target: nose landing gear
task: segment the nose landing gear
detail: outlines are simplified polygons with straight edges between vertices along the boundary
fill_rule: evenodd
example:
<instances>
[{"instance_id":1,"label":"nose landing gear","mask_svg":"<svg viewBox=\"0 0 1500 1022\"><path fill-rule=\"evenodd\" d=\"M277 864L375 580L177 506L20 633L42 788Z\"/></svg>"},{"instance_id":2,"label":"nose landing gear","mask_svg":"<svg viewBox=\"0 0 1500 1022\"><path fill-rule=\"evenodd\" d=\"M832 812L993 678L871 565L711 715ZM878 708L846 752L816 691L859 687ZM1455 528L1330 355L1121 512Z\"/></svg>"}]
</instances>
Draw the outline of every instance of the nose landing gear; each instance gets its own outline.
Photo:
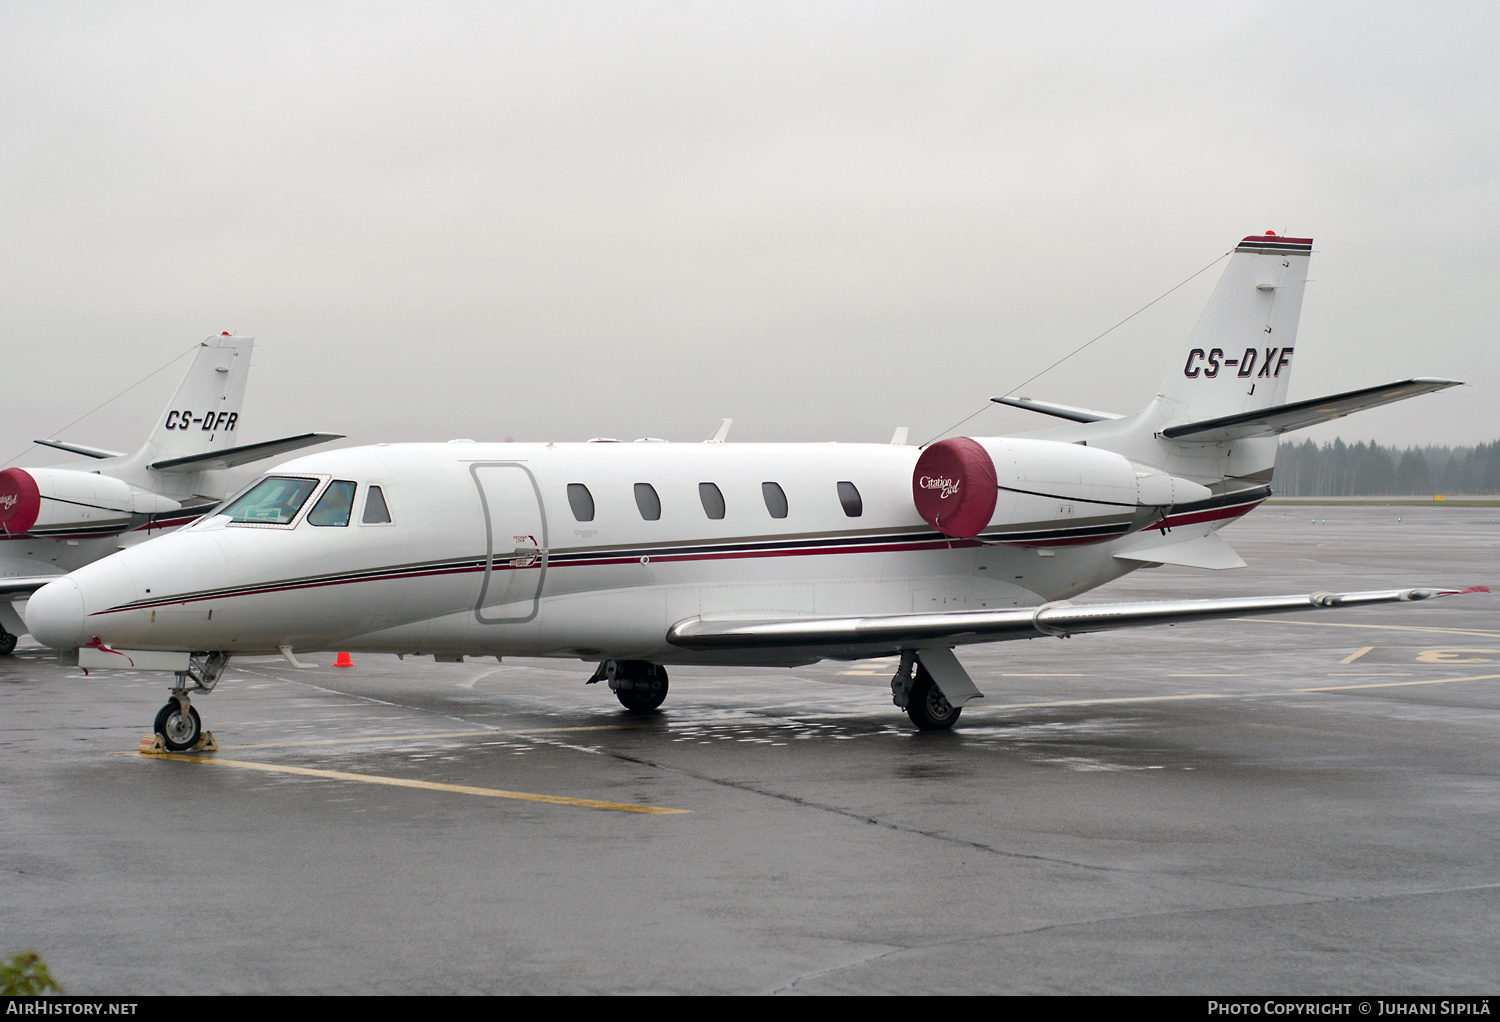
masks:
<instances>
[{"instance_id":1,"label":"nose landing gear","mask_svg":"<svg viewBox=\"0 0 1500 1022\"><path fill-rule=\"evenodd\" d=\"M154 724L154 732L161 737L163 746L170 751L188 751L196 745L202 733L201 719L197 710L189 704L185 694L180 700L175 696L157 713Z\"/></svg>"},{"instance_id":2,"label":"nose landing gear","mask_svg":"<svg viewBox=\"0 0 1500 1022\"><path fill-rule=\"evenodd\" d=\"M162 746L168 751L179 752L216 747L211 733L203 731L200 715L190 702L189 691L211 692L216 686L229 660L229 654L221 652L195 654L191 657L188 671L175 673L175 686L170 690L171 698L155 717L154 732L160 737Z\"/></svg>"}]
</instances>

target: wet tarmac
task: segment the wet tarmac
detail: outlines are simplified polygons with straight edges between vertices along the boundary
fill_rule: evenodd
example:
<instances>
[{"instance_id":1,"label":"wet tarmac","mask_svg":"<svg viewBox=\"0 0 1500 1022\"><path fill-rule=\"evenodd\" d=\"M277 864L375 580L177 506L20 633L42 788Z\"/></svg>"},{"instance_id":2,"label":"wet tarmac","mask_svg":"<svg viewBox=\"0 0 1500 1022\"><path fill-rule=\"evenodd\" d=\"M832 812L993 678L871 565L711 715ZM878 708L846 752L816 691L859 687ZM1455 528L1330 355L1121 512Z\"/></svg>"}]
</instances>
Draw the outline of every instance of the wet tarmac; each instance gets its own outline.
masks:
<instances>
[{"instance_id":1,"label":"wet tarmac","mask_svg":"<svg viewBox=\"0 0 1500 1022\"><path fill-rule=\"evenodd\" d=\"M296 671L280 659L236 661L216 693L195 700L222 749L197 761L143 757L133 752L165 696L165 676L64 668L29 640L0 663L0 859L4 955L35 948L71 993L112 993L1490 993L1500 985L1500 595L960 649L986 700L967 709L955 732L917 734L889 700L890 663L826 664L791 671L676 668L661 713L628 715L582 663L523 660L447 663L355 655L355 668ZM1231 572L1144 569L1084 598L1097 600L1500 583L1500 529L1495 508L1266 507L1223 533L1251 565Z\"/></svg>"}]
</instances>

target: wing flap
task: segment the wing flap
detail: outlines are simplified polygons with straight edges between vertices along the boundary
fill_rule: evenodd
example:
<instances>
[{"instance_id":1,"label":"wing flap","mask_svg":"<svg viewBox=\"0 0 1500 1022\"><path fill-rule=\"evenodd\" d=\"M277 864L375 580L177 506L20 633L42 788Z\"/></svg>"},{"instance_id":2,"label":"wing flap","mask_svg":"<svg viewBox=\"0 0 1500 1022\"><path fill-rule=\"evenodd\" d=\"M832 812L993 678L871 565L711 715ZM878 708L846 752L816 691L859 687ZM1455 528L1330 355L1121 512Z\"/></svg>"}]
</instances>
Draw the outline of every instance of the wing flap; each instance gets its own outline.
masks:
<instances>
[{"instance_id":1,"label":"wing flap","mask_svg":"<svg viewBox=\"0 0 1500 1022\"><path fill-rule=\"evenodd\" d=\"M1464 589L1417 588L1336 594L1325 592L1298 595L1084 605L1062 602L1006 611L962 611L855 618L820 618L744 620L743 614L733 617L699 616L680 621L668 630L667 641L681 648L697 651L736 649L795 648L834 650L850 655L865 650L886 650L1054 636L1219 618L1313 611L1319 609L1417 601L1490 590L1477 586Z\"/></svg>"},{"instance_id":2,"label":"wing flap","mask_svg":"<svg viewBox=\"0 0 1500 1022\"><path fill-rule=\"evenodd\" d=\"M1416 378L1409 380L1313 399L1272 406L1264 409L1171 426L1162 430L1161 435L1169 439L1197 442L1222 442L1255 437L1269 437L1346 416L1355 412L1460 385L1461 381L1433 378Z\"/></svg>"}]
</instances>

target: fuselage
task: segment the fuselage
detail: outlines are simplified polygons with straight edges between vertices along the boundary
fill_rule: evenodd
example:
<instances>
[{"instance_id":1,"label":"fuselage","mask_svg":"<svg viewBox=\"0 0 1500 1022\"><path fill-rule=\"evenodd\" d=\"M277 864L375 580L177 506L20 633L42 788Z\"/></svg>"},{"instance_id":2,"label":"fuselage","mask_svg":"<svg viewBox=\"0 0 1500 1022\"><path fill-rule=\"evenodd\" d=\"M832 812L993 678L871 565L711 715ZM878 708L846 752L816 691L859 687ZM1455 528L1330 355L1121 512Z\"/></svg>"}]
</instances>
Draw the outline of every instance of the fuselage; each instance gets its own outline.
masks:
<instances>
[{"instance_id":1,"label":"fuselage","mask_svg":"<svg viewBox=\"0 0 1500 1022\"><path fill-rule=\"evenodd\" d=\"M271 477L308 480L307 497L286 524L231 520L222 514L85 567L37 595L60 608L55 616L39 604L27 617L49 645L65 648L99 639L109 647L270 653L280 647L445 655L518 655L681 662L796 663L816 658L801 650L689 652L666 642L667 628L689 617L791 618L1022 607L1072 597L1137 567L1111 554L1140 529L1173 525L1206 533L1251 508L1264 493L1173 508L1135 508L1087 475L1093 460L1116 456L1046 441L1009 440L1002 452L1011 462L1083 466L1055 480L1006 486L988 527L972 540L947 537L923 520L912 501L917 447L857 444L471 443L380 445L308 456L280 465ZM314 524L337 519L312 510L334 495L350 501L346 524ZM383 507L370 512L372 487Z\"/></svg>"}]
</instances>

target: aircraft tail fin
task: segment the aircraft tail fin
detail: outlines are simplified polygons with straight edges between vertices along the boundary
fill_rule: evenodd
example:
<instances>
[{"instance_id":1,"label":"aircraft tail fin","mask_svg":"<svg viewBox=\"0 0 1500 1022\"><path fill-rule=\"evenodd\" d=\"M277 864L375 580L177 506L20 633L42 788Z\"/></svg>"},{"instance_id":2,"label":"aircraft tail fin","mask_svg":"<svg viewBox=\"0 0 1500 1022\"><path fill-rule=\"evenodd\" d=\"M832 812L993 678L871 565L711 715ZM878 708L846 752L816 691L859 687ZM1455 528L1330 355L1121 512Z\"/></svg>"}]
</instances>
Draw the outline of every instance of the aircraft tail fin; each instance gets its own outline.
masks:
<instances>
[{"instance_id":1,"label":"aircraft tail fin","mask_svg":"<svg viewBox=\"0 0 1500 1022\"><path fill-rule=\"evenodd\" d=\"M1164 424L1206 420L1260 410L1285 403L1313 239L1266 235L1246 237L1237 245L1212 296L1191 333L1181 360L1169 373L1157 397L1158 420Z\"/></svg>"},{"instance_id":2,"label":"aircraft tail fin","mask_svg":"<svg viewBox=\"0 0 1500 1022\"><path fill-rule=\"evenodd\" d=\"M245 392L254 339L223 334L202 342L179 388L153 428L146 445L144 461L153 462L207 453L234 446Z\"/></svg>"}]
</instances>

